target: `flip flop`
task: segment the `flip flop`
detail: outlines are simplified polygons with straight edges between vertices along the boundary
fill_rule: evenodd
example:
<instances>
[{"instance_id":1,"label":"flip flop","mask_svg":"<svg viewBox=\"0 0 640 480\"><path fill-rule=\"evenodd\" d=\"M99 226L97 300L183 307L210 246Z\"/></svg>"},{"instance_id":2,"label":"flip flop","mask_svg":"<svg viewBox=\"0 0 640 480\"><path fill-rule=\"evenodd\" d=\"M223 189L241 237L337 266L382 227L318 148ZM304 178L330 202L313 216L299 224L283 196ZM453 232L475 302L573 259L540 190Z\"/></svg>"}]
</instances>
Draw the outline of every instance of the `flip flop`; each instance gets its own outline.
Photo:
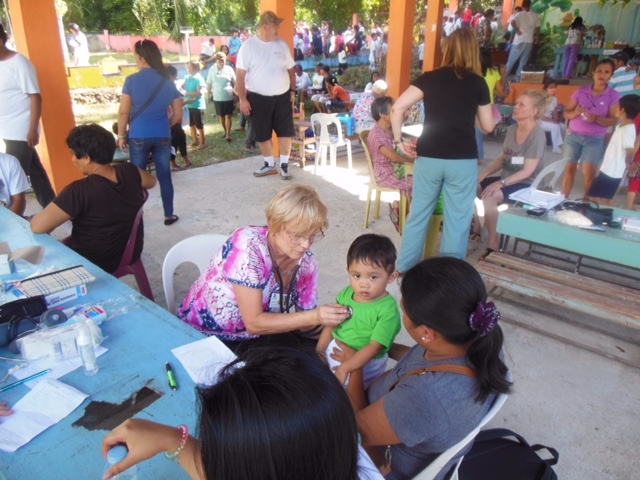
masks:
<instances>
[{"instance_id":1,"label":"flip flop","mask_svg":"<svg viewBox=\"0 0 640 480\"><path fill-rule=\"evenodd\" d=\"M172 217L164 219L164 224L165 226L169 226L173 224L179 220L179 218L177 215L173 215Z\"/></svg>"},{"instance_id":2,"label":"flip flop","mask_svg":"<svg viewBox=\"0 0 640 480\"><path fill-rule=\"evenodd\" d=\"M232 138L231 137L227 137L226 140L227 143L231 143L232 142Z\"/></svg>"},{"instance_id":3,"label":"flip flop","mask_svg":"<svg viewBox=\"0 0 640 480\"><path fill-rule=\"evenodd\" d=\"M193 165L192 163L188 163L190 164L186 165L183 167L181 168L187 169L191 168Z\"/></svg>"},{"instance_id":4,"label":"flip flop","mask_svg":"<svg viewBox=\"0 0 640 480\"><path fill-rule=\"evenodd\" d=\"M175 166L177 167L171 168L172 173L173 172L177 172L183 170L183 167L179 166Z\"/></svg>"}]
</instances>

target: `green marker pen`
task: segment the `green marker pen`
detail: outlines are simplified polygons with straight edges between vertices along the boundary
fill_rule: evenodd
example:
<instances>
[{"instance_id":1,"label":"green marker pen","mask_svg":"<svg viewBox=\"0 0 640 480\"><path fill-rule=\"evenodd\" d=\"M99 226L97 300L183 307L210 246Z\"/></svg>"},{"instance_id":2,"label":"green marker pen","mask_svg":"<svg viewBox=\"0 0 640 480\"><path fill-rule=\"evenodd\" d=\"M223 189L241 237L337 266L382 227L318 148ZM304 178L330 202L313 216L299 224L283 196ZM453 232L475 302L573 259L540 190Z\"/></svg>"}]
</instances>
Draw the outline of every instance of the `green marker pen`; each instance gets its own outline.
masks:
<instances>
[{"instance_id":1,"label":"green marker pen","mask_svg":"<svg viewBox=\"0 0 640 480\"><path fill-rule=\"evenodd\" d=\"M166 369L168 380L169 385L172 390L177 390L177 385L173 371L170 364L167 361L166 365Z\"/></svg>"}]
</instances>

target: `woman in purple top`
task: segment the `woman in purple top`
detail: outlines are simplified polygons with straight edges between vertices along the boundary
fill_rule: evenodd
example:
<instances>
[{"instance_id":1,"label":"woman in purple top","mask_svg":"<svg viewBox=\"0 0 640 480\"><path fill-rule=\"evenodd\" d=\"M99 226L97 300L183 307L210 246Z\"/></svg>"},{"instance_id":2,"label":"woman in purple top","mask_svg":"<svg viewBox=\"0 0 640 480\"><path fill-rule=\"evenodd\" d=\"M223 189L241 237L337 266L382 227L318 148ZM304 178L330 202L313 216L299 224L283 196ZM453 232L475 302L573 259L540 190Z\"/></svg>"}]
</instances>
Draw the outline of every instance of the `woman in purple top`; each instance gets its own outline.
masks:
<instances>
[{"instance_id":1,"label":"woman in purple top","mask_svg":"<svg viewBox=\"0 0 640 480\"><path fill-rule=\"evenodd\" d=\"M564 114L566 119L570 120L565 142L565 157L569 158L564 175L562 192L566 199L570 197L578 167L578 163L582 160L582 171L584 175L584 191L586 196L596 175L604 154L604 141L608 127L614 126L617 121L616 113L620 95L608 85L615 69L614 62L608 58L599 62L593 76L594 85L581 87L572 94L571 99L566 106Z\"/></svg>"},{"instance_id":2,"label":"woman in purple top","mask_svg":"<svg viewBox=\"0 0 640 480\"><path fill-rule=\"evenodd\" d=\"M173 200L174 192L171 178L170 161L171 137L170 127L181 121L183 108L181 95L169 77L157 45L152 40L141 40L136 43L134 57L140 71L126 78L122 93L118 116L118 147L123 151L129 150L131 162L142 170L146 169L150 154L156 167L156 174L160 187L164 213L164 225L171 225L177 221L179 217L173 213Z\"/></svg>"},{"instance_id":3,"label":"woman in purple top","mask_svg":"<svg viewBox=\"0 0 640 480\"><path fill-rule=\"evenodd\" d=\"M337 326L348 317L347 308L336 304L317 306L317 262L310 250L311 245L324 237L323 230L327 228L327 209L313 188L307 186L293 185L280 190L271 201L266 211L267 226L248 226L237 229L217 253L205 272L192 286L178 312L179 318L207 335L215 335L234 350L245 341L262 335L285 334L281 338L292 340L298 345L315 347L314 334L318 333L323 325Z\"/></svg>"}]
</instances>

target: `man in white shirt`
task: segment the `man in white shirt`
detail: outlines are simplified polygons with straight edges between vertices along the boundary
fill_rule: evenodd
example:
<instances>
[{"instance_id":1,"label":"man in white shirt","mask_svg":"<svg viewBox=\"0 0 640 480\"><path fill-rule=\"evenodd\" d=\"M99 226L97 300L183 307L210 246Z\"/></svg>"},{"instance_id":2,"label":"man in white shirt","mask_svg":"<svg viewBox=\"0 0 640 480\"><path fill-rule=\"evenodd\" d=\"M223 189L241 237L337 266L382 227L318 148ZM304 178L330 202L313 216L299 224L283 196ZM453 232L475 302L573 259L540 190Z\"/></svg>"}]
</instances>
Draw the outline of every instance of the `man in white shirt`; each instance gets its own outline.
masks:
<instances>
[{"instance_id":1,"label":"man in white shirt","mask_svg":"<svg viewBox=\"0 0 640 480\"><path fill-rule=\"evenodd\" d=\"M370 53L369 58L370 70L377 70L379 64L381 43L378 40L378 36L377 32L371 32Z\"/></svg>"},{"instance_id":2,"label":"man in white shirt","mask_svg":"<svg viewBox=\"0 0 640 480\"><path fill-rule=\"evenodd\" d=\"M244 115L250 116L256 139L264 159L264 166L254 172L254 176L260 177L277 174L273 153L272 134L274 130L278 137L280 156L280 175L283 180L290 180L292 177L288 170L288 161L291 149L292 139L295 134L293 123L293 108L295 103L296 85L294 70L295 63L287 43L278 36L279 26L283 20L270 11L265 11L261 16L255 36L248 39L239 50L236 67L237 80L236 92L240 100L240 109Z\"/></svg>"},{"instance_id":3,"label":"man in white shirt","mask_svg":"<svg viewBox=\"0 0 640 480\"><path fill-rule=\"evenodd\" d=\"M39 142L39 124L42 106L42 102L37 75L33 64L25 57L19 53L7 49L5 44L7 38L4 28L0 23L0 137L4 140L6 147L6 153L17 158L23 170L29 178L39 204L44 208L52 201L55 195L46 172L43 167L35 147Z\"/></svg>"},{"instance_id":4,"label":"man in white shirt","mask_svg":"<svg viewBox=\"0 0 640 480\"><path fill-rule=\"evenodd\" d=\"M23 215L26 207L26 196L25 192L30 188L27 178L20 164L16 158L10 155L0 153L0 207L6 207L14 213L21 216Z\"/></svg>"},{"instance_id":5,"label":"man in white shirt","mask_svg":"<svg viewBox=\"0 0 640 480\"><path fill-rule=\"evenodd\" d=\"M214 38L210 38L207 42L202 43L201 48L201 53L198 59L206 65L206 64L214 62L214 57L216 50L215 42Z\"/></svg>"},{"instance_id":6,"label":"man in white shirt","mask_svg":"<svg viewBox=\"0 0 640 480\"><path fill-rule=\"evenodd\" d=\"M69 30L72 35L72 39L69 41L69 45L72 47L75 64L75 66L89 66L89 61L90 55L86 35L82 32L77 24L73 23L69 25Z\"/></svg>"},{"instance_id":7,"label":"man in white shirt","mask_svg":"<svg viewBox=\"0 0 640 480\"><path fill-rule=\"evenodd\" d=\"M301 65L296 64L294 68L296 85L296 89L299 97L299 101L303 103L306 99L308 90L312 85L311 80L308 74L304 72Z\"/></svg>"},{"instance_id":8,"label":"man in white shirt","mask_svg":"<svg viewBox=\"0 0 640 480\"><path fill-rule=\"evenodd\" d=\"M515 81L519 82L523 68L528 64L533 45L538 43L540 31L540 20L537 14L530 10L531 4L531 0L523 0L522 6L523 11L517 14L511 24L515 31L514 36L509 54L506 70L508 76L517 61L518 67L516 72Z\"/></svg>"}]
</instances>

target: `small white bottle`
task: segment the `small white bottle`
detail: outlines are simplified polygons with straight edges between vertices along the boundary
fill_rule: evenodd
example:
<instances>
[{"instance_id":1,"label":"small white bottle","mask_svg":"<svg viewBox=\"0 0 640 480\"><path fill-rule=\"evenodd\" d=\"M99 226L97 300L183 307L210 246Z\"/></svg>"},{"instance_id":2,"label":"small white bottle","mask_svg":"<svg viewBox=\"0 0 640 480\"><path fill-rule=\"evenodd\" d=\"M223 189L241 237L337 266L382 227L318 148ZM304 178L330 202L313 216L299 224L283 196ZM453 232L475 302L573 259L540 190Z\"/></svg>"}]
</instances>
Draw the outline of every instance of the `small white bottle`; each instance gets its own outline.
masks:
<instances>
[{"instance_id":1,"label":"small white bottle","mask_svg":"<svg viewBox=\"0 0 640 480\"><path fill-rule=\"evenodd\" d=\"M119 445L110 449L107 455L107 464L105 465L104 472L105 472L114 465L124 460L128 454L127 447L123 445ZM111 478L115 480L137 480L137 469L135 465L125 471Z\"/></svg>"},{"instance_id":2,"label":"small white bottle","mask_svg":"<svg viewBox=\"0 0 640 480\"><path fill-rule=\"evenodd\" d=\"M96 359L93 339L91 337L91 333L89 328L87 325L83 325L79 330L77 340L76 340L79 353L80 353L84 367L85 375L90 376L97 374L99 370Z\"/></svg>"}]
</instances>

